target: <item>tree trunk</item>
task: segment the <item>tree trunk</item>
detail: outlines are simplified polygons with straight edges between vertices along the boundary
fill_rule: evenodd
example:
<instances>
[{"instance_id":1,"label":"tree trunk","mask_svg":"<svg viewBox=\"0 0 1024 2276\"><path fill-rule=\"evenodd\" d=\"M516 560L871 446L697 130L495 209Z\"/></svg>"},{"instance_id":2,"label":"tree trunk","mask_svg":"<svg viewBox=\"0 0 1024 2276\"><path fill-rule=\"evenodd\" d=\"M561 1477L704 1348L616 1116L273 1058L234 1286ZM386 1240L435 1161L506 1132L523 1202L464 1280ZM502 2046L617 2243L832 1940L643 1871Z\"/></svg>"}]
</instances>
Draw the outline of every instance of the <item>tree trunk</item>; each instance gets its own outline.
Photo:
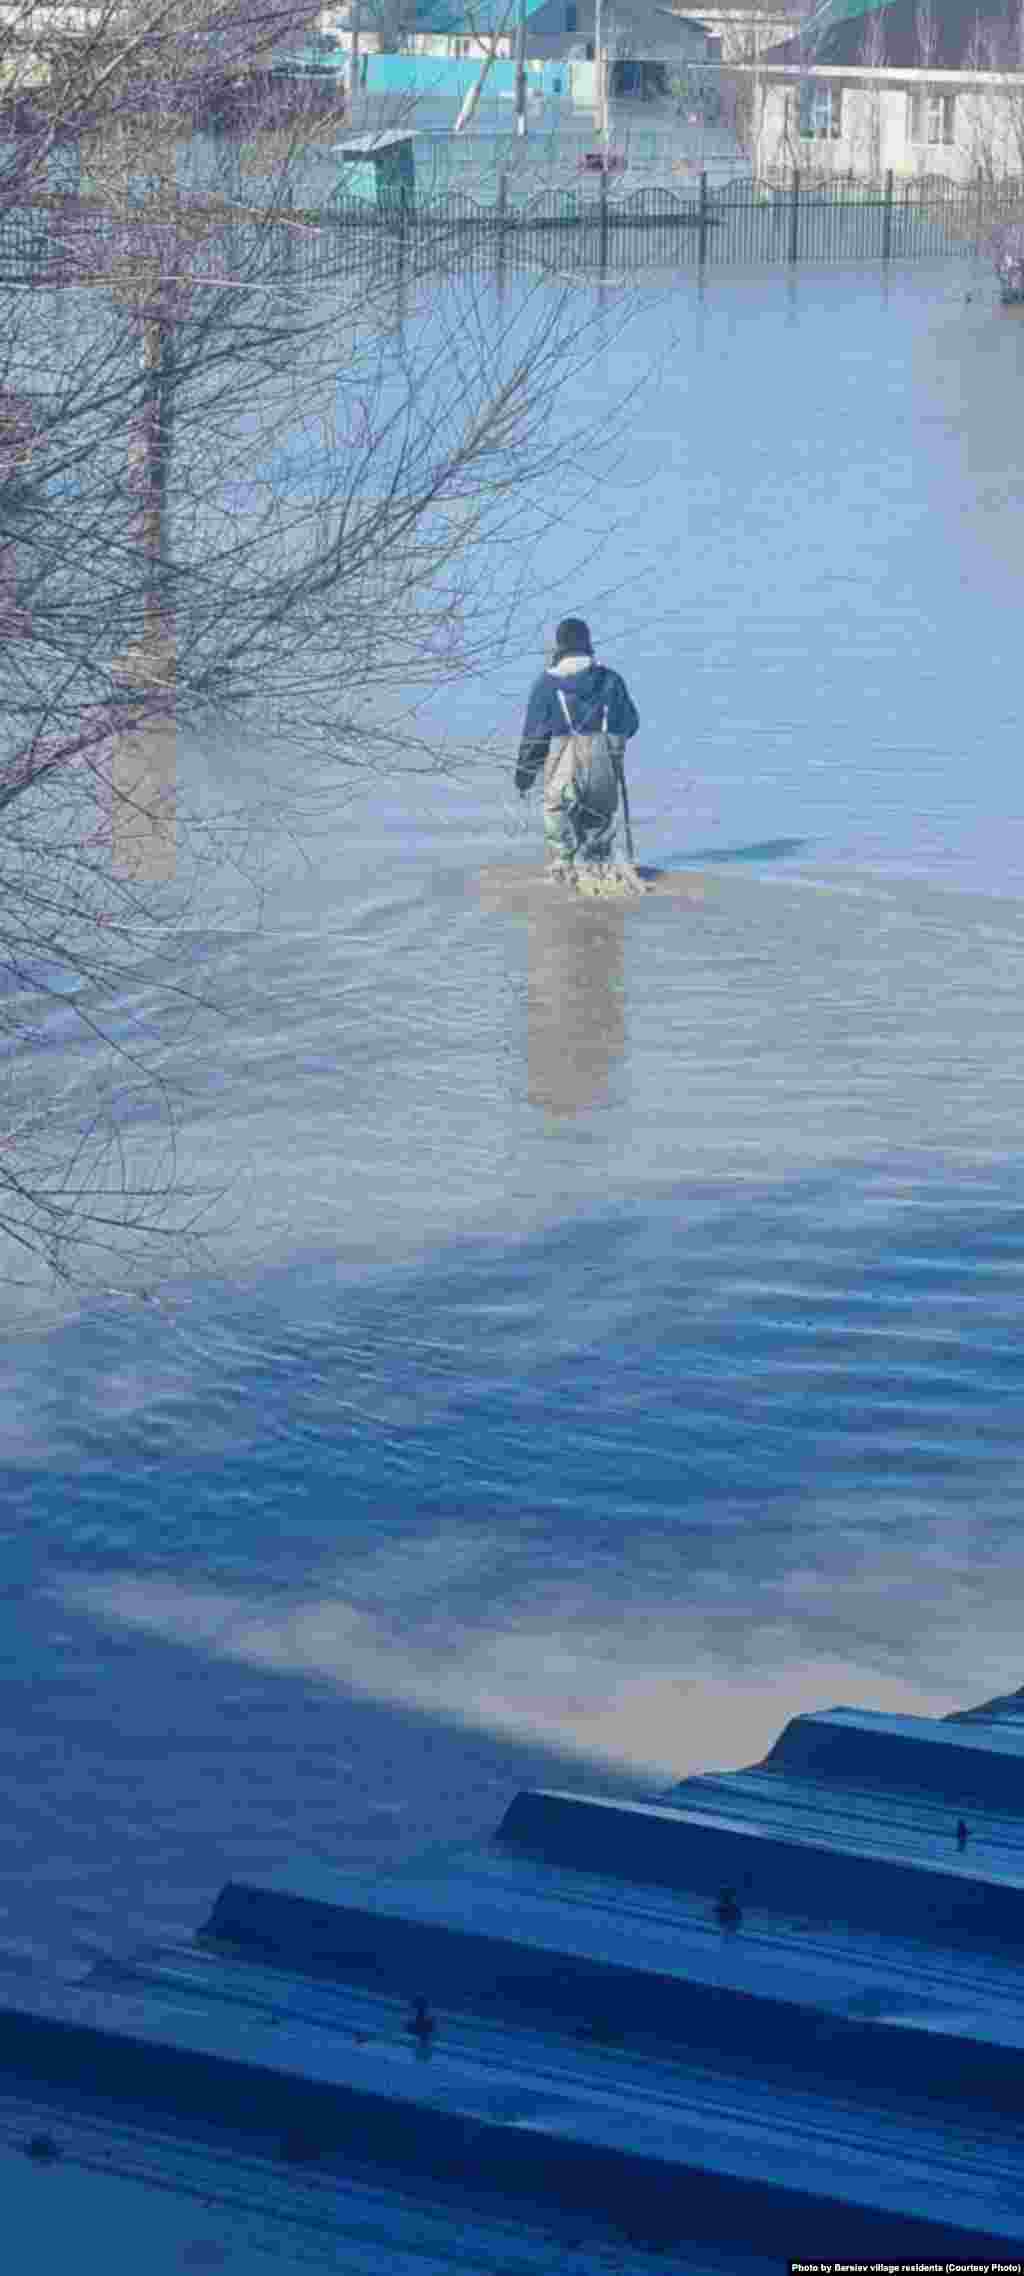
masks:
<instances>
[{"instance_id":1,"label":"tree trunk","mask_svg":"<svg viewBox=\"0 0 1024 2276\"><path fill-rule=\"evenodd\" d=\"M169 690L166 708L158 700L144 728L119 737L112 763L112 854L115 870L141 879L166 881L176 870L176 726L174 700L176 673L175 635L166 556L166 518L173 394L173 344L171 323L157 315L143 319L143 362L147 380L146 396L130 452L130 486L139 494L138 535L145 562L141 639L117 658L116 675L125 686Z\"/></svg>"}]
</instances>

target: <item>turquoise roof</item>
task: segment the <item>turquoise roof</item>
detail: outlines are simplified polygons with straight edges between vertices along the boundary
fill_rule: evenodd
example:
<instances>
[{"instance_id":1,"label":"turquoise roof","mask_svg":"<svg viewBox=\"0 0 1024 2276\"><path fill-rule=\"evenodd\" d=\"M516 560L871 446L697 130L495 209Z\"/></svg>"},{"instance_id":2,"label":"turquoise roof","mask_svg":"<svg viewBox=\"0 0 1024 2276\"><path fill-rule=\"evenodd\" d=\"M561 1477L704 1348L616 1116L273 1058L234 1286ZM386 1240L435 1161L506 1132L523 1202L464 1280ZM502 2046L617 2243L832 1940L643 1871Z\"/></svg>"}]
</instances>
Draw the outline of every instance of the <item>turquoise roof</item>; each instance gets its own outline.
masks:
<instances>
[{"instance_id":1,"label":"turquoise roof","mask_svg":"<svg viewBox=\"0 0 1024 2276\"><path fill-rule=\"evenodd\" d=\"M467 36L476 31L494 35L502 25L513 37L517 18L516 10L509 11L508 0L482 0L471 10L472 22L468 20L470 12L459 0L416 0L415 15L415 31ZM546 4L546 0L525 0L525 13L528 20L541 7Z\"/></svg>"}]
</instances>

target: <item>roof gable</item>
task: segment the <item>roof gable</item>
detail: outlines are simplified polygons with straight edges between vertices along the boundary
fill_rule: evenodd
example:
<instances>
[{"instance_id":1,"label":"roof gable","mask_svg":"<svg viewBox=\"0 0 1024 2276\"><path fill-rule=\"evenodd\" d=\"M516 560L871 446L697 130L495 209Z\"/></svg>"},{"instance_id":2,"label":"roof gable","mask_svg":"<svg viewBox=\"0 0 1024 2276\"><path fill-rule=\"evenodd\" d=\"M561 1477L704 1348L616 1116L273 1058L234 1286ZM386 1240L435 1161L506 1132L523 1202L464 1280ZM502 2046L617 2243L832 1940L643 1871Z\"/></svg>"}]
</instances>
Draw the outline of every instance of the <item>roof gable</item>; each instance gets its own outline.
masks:
<instances>
[{"instance_id":1,"label":"roof gable","mask_svg":"<svg viewBox=\"0 0 1024 2276\"><path fill-rule=\"evenodd\" d=\"M884 0L882 5L869 5L867 0L822 0L799 34L769 51L767 61L827 65L862 65L868 60L885 69L952 69L977 68L1022 68L1009 54L1013 33L1007 13L986 0L931 0L932 53L922 52L919 0Z\"/></svg>"}]
</instances>

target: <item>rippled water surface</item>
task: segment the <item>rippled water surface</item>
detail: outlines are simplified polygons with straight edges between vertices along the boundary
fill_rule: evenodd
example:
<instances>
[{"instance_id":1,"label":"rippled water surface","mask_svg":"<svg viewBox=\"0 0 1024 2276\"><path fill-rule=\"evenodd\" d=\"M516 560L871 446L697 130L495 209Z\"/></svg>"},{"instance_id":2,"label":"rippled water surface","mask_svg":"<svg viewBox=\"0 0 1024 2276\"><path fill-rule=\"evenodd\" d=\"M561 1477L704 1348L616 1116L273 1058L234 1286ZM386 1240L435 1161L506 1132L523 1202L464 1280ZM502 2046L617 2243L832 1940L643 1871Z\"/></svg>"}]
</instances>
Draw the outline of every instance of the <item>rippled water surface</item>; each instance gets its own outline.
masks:
<instances>
[{"instance_id":1,"label":"rippled water surface","mask_svg":"<svg viewBox=\"0 0 1024 2276\"><path fill-rule=\"evenodd\" d=\"M445 782L390 784L269 858L262 926L240 884L184 945L181 964L213 1001L170 1041L180 1180L224 1186L205 1275L122 1259L67 1301L9 1252L2 1386L4 1786L13 1838L0 1873L0 1946L10 1962L66 1955L75 1937L194 1926L227 1872L276 1867L297 1847L360 1863L493 1823L517 1785L537 1778L641 1785L758 1758L796 1710L846 1700L939 1714L1021 1681L1018 1487L1021 1408L1024 851L1019 690L1023 336L968 264L903 273L717 279L652 303L579 392L623 385L672 334L608 495L609 542L569 583L581 532L551 533L548 596L517 657L459 699L458 735L481 737L480 764ZM522 703L551 615L581 609L635 691L643 727L628 756L640 856L700 875L699 897L575 911L479 883L537 855L539 820L509 789ZM20 1079L74 1130L99 1062L70 1005L40 998ZM224 744L183 754L194 784L244 784L275 758ZM143 971L107 1026L135 1042L153 1025L157 979ZM126 1146L158 1134L137 1093L122 1109Z\"/></svg>"}]
</instances>

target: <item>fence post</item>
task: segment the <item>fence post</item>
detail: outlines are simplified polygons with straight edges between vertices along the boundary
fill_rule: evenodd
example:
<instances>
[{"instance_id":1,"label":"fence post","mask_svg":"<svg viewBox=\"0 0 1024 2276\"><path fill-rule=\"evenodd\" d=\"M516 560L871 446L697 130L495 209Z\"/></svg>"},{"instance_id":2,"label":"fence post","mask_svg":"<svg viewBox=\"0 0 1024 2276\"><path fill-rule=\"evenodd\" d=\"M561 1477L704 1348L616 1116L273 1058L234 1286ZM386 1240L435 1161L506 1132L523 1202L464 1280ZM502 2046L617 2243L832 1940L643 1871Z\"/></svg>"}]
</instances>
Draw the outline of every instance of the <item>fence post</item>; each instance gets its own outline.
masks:
<instances>
[{"instance_id":1,"label":"fence post","mask_svg":"<svg viewBox=\"0 0 1024 2276\"><path fill-rule=\"evenodd\" d=\"M794 167L791 197L789 246L789 262L796 263L798 256L798 233L800 169Z\"/></svg>"},{"instance_id":2,"label":"fence post","mask_svg":"<svg viewBox=\"0 0 1024 2276\"><path fill-rule=\"evenodd\" d=\"M702 269L706 260L708 225L708 195L706 171L701 171L699 186L699 264Z\"/></svg>"},{"instance_id":3,"label":"fence post","mask_svg":"<svg viewBox=\"0 0 1024 2276\"><path fill-rule=\"evenodd\" d=\"M507 204L507 171L502 167L498 177L496 205L497 233L497 271L499 282L503 279L506 250Z\"/></svg>"},{"instance_id":4,"label":"fence post","mask_svg":"<svg viewBox=\"0 0 1024 2276\"><path fill-rule=\"evenodd\" d=\"M883 217L883 233L882 258L885 263L890 260L893 193L893 171L891 167L886 171L885 182L885 199Z\"/></svg>"},{"instance_id":5,"label":"fence post","mask_svg":"<svg viewBox=\"0 0 1024 2276\"><path fill-rule=\"evenodd\" d=\"M600 179L600 265L603 270L607 265L608 223L608 184L606 163L602 163Z\"/></svg>"},{"instance_id":6,"label":"fence post","mask_svg":"<svg viewBox=\"0 0 1024 2276\"><path fill-rule=\"evenodd\" d=\"M984 180L982 167L978 165L976 181L976 211L975 234L975 257L980 258L982 233Z\"/></svg>"}]
</instances>

